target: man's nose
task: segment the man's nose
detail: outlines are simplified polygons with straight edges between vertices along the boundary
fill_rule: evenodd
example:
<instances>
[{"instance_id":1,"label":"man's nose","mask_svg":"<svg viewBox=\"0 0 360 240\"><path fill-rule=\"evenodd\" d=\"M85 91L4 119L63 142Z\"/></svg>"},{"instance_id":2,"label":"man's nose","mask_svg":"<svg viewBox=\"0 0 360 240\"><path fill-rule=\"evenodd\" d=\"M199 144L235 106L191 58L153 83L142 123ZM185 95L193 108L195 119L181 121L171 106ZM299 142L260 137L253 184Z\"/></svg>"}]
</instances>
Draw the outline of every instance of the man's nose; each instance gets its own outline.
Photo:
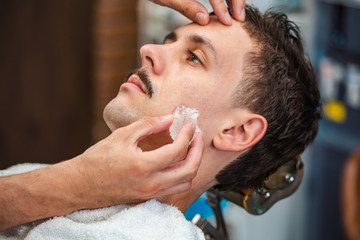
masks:
<instances>
[{"instance_id":1,"label":"man's nose","mask_svg":"<svg viewBox=\"0 0 360 240\"><path fill-rule=\"evenodd\" d=\"M147 44L149 45L145 45L140 48L140 52L142 63L142 67L148 67L152 70L154 74L158 75L160 74L164 71L165 67L165 54L164 49L162 49L163 45Z\"/></svg>"}]
</instances>

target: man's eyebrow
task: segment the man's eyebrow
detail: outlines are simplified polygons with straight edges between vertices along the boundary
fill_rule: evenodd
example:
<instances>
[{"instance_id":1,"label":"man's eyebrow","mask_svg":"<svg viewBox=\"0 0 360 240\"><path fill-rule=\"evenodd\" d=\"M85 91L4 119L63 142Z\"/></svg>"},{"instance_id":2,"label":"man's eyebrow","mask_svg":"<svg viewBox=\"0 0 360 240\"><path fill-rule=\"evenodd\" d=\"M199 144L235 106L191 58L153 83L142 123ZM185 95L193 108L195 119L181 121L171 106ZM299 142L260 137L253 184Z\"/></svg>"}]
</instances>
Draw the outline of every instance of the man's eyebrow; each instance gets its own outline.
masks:
<instances>
[{"instance_id":1,"label":"man's eyebrow","mask_svg":"<svg viewBox=\"0 0 360 240\"><path fill-rule=\"evenodd\" d=\"M177 40L177 36L175 32L172 32L167 35L165 37L163 41L164 44L167 40L176 41Z\"/></svg>"},{"instance_id":2,"label":"man's eyebrow","mask_svg":"<svg viewBox=\"0 0 360 240\"><path fill-rule=\"evenodd\" d=\"M191 42L203 45L207 48L211 50L211 51L214 55L216 58L216 51L211 41L205 37L201 36L197 34L192 34L188 37L190 41Z\"/></svg>"},{"instance_id":3,"label":"man's eyebrow","mask_svg":"<svg viewBox=\"0 0 360 240\"><path fill-rule=\"evenodd\" d=\"M188 41L189 41L193 43L203 45L210 50L210 51L214 56L216 59L217 53L214 46L211 41L211 40L203 36L196 34L191 34L187 36ZM173 42L177 41L178 36L177 36L176 32L171 32L165 37L163 43L164 43L168 40L172 41Z\"/></svg>"}]
</instances>

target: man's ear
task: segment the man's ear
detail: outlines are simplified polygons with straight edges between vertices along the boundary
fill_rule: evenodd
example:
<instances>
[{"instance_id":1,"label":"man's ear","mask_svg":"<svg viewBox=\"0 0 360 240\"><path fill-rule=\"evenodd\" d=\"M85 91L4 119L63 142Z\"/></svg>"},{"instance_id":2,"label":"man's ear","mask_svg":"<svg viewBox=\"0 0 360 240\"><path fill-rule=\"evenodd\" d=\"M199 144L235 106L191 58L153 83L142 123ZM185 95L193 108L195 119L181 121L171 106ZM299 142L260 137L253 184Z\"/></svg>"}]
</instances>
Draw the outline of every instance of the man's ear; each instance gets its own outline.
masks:
<instances>
[{"instance_id":1,"label":"man's ear","mask_svg":"<svg viewBox=\"0 0 360 240\"><path fill-rule=\"evenodd\" d=\"M254 145L261 140L265 133L267 129L267 120L263 116L249 112L242 112L238 117L227 123L223 127L213 139L213 144L217 149L225 151L234 151L239 152L247 149Z\"/></svg>"}]
</instances>

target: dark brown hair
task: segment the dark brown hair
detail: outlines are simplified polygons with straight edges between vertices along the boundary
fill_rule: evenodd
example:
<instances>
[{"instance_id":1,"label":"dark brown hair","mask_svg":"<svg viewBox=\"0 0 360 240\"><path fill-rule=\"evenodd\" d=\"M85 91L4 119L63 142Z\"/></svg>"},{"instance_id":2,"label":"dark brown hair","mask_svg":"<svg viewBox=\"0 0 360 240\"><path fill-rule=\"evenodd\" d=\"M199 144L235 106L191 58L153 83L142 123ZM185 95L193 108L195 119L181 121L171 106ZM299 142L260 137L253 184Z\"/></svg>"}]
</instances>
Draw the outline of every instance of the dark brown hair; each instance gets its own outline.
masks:
<instances>
[{"instance_id":1,"label":"dark brown hair","mask_svg":"<svg viewBox=\"0 0 360 240\"><path fill-rule=\"evenodd\" d=\"M254 6L246 6L246 20L242 25L257 46L255 50L247 54L245 61L244 74L234 94L234 106L246 108L265 117L268 122L268 128L264 138L220 172L216 177L219 183L217 187L223 190L239 191L245 188L262 186L267 177L283 164L303 152L305 148L313 141L317 134L320 115L320 96L315 75L311 64L304 52L299 30L295 23L289 20L285 14L268 11L262 14Z\"/></svg>"}]
</instances>

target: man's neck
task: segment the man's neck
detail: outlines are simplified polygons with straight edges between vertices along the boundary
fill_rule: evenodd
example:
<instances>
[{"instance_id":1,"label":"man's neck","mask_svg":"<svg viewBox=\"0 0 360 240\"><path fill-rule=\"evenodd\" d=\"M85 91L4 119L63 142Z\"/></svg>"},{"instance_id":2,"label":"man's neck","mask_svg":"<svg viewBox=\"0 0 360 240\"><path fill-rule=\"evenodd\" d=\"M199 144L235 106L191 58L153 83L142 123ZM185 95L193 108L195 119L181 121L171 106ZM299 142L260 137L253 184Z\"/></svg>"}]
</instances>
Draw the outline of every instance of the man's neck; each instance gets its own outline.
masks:
<instances>
[{"instance_id":1,"label":"man's neck","mask_svg":"<svg viewBox=\"0 0 360 240\"><path fill-rule=\"evenodd\" d=\"M202 187L204 188L193 190L195 189L192 189L188 191L182 193L165 196L159 197L156 199L159 201L166 204L177 207L182 213L186 213L185 212L189 206L199 198L206 190L210 188L214 184L209 184L209 185Z\"/></svg>"}]
</instances>

